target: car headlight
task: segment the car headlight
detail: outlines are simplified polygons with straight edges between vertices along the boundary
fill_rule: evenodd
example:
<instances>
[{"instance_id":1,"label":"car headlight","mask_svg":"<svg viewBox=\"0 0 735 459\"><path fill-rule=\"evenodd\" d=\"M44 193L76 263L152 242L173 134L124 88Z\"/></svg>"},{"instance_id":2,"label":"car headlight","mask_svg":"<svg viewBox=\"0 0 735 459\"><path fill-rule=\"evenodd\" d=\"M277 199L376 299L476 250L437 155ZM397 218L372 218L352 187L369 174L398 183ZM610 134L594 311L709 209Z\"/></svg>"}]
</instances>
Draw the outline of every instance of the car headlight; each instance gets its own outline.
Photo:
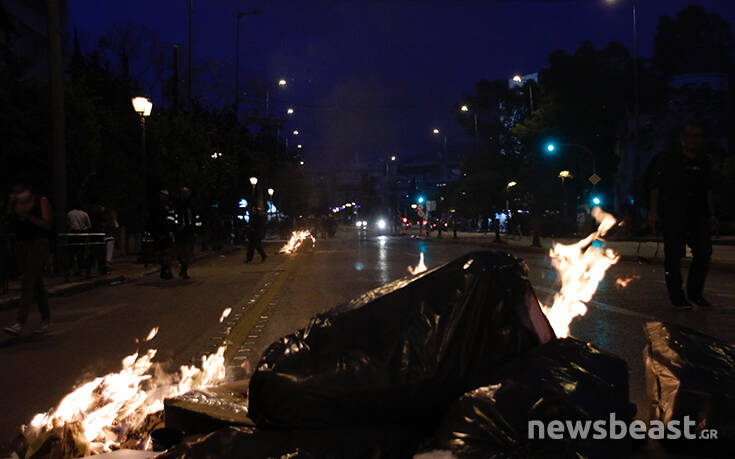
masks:
<instances>
[{"instance_id":1,"label":"car headlight","mask_svg":"<svg viewBox=\"0 0 735 459\"><path fill-rule=\"evenodd\" d=\"M382 219L378 221L377 225L379 229L385 229L386 225L386 222Z\"/></svg>"}]
</instances>

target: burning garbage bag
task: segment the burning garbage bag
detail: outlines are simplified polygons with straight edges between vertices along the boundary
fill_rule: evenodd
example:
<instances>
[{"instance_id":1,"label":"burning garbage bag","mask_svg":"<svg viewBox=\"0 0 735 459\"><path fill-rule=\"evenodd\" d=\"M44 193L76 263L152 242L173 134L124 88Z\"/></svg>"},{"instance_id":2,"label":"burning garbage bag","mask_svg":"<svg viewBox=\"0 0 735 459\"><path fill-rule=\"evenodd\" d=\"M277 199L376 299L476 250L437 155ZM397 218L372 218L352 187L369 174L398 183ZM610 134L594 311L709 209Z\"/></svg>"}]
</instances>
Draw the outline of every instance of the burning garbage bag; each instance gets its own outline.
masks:
<instances>
[{"instance_id":1,"label":"burning garbage bag","mask_svg":"<svg viewBox=\"0 0 735 459\"><path fill-rule=\"evenodd\" d=\"M682 326L659 322L647 322L644 327L648 342L643 353L646 369L647 389L652 402L650 417L667 423L677 419L682 427L686 415L695 422L694 433L703 442L684 441L680 444L698 448L717 449L725 447L724 443L735 444L735 350L735 346L722 342L715 338ZM710 429L717 429L717 442L703 437L709 435Z\"/></svg>"},{"instance_id":2,"label":"burning garbage bag","mask_svg":"<svg viewBox=\"0 0 735 459\"><path fill-rule=\"evenodd\" d=\"M462 396L450 409L434 437L426 446L426 450L450 451L454 457L462 459L484 459L490 457L625 457L630 453L630 443L626 440L594 440L593 422L597 420L609 420L613 412L616 420L629 423L634 412L629 397L627 364L621 358L602 352L591 345L572 339L558 339L530 351L497 371L488 385L476 389ZM562 421L566 429L562 440L550 438L547 428L551 421ZM580 421L589 434L587 439L572 439L567 424ZM539 421L532 429L528 421Z\"/></svg>"},{"instance_id":3,"label":"burning garbage bag","mask_svg":"<svg viewBox=\"0 0 735 459\"><path fill-rule=\"evenodd\" d=\"M306 327L273 343L265 352L250 382L249 413L257 425L314 427L327 426L361 426L412 423L433 429L446 408L463 393L487 383L494 369L526 351L555 338L554 334L540 307L526 274L525 266L511 255L503 252L484 251L467 254L443 266L414 277L395 281L314 317Z\"/></svg>"}]
</instances>

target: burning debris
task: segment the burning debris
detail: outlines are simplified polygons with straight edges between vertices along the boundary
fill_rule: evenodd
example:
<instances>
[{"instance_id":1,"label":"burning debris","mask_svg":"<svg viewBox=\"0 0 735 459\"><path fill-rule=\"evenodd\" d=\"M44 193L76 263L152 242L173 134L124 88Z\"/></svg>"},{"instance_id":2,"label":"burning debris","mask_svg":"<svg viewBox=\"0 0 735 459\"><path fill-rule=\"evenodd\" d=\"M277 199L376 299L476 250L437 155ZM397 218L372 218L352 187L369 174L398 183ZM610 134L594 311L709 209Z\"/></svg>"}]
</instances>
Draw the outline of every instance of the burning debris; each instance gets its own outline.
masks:
<instances>
[{"instance_id":1,"label":"burning debris","mask_svg":"<svg viewBox=\"0 0 735 459\"><path fill-rule=\"evenodd\" d=\"M287 243L279 250L279 253L292 253L296 252L306 239L311 239L312 243L312 246L315 246L315 239L313 235L307 230L301 230L299 231L294 231L291 237Z\"/></svg>"},{"instance_id":2,"label":"burning debris","mask_svg":"<svg viewBox=\"0 0 735 459\"><path fill-rule=\"evenodd\" d=\"M569 326L574 317L586 315L587 309L586 303L590 301L609 267L618 262L619 256L610 249L604 250L598 247L594 243L605 235L615 224L615 218L596 207L592 212L593 217L599 222L598 230L576 244L566 245L555 243L549 254L552 260L552 264L559 274L561 282L561 289L555 296L551 307L542 305L543 310L558 337L567 337L569 333Z\"/></svg>"},{"instance_id":3,"label":"burning debris","mask_svg":"<svg viewBox=\"0 0 735 459\"><path fill-rule=\"evenodd\" d=\"M148 433L161 424L164 399L222 383L225 378L225 346L220 346L217 352L203 357L201 366L182 365L176 373L168 374L153 360L157 352L154 348L142 354L137 352L124 358L121 370L86 382L64 397L56 407L48 412L36 414L27 426L22 426L21 431L28 447L25 456L29 457L44 449L53 447L62 457L80 457L88 454L105 452L122 447L140 449L148 448ZM152 329L145 340L147 342L153 339L159 331L157 327Z\"/></svg>"},{"instance_id":4,"label":"burning debris","mask_svg":"<svg viewBox=\"0 0 735 459\"><path fill-rule=\"evenodd\" d=\"M411 266L408 267L408 270L411 275L415 275L428 270L424 262L424 253L420 251L420 257L418 265L415 268Z\"/></svg>"},{"instance_id":5,"label":"burning debris","mask_svg":"<svg viewBox=\"0 0 735 459\"><path fill-rule=\"evenodd\" d=\"M624 278L618 278L617 277L615 285L621 288L626 288L633 280L637 280L641 277L637 275L633 275L635 276Z\"/></svg>"},{"instance_id":6,"label":"burning debris","mask_svg":"<svg viewBox=\"0 0 735 459\"><path fill-rule=\"evenodd\" d=\"M225 319L229 316L232 310L233 309L229 307L224 310L223 311L218 322L223 323Z\"/></svg>"}]
</instances>

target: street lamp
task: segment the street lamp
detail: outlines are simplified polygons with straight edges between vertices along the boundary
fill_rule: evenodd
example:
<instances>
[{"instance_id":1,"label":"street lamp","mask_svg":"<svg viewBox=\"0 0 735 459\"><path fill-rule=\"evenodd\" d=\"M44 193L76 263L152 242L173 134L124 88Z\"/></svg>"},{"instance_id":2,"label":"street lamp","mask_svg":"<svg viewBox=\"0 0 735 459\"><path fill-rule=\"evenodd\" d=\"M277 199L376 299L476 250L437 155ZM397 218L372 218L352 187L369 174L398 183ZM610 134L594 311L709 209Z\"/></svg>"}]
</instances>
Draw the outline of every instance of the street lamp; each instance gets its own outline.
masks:
<instances>
[{"instance_id":1,"label":"street lamp","mask_svg":"<svg viewBox=\"0 0 735 459\"><path fill-rule=\"evenodd\" d=\"M434 128L433 130L433 134L437 135L441 132L440 131L438 128Z\"/></svg>"},{"instance_id":2,"label":"street lamp","mask_svg":"<svg viewBox=\"0 0 735 459\"><path fill-rule=\"evenodd\" d=\"M479 142L478 125L478 121L477 112L474 110L472 110L474 132L475 136L475 153L479 153ZM470 107L467 105L462 105L459 110L466 113L470 112Z\"/></svg>"},{"instance_id":3,"label":"street lamp","mask_svg":"<svg viewBox=\"0 0 735 459\"><path fill-rule=\"evenodd\" d=\"M272 198L274 194L274 189L272 188L268 188L267 191L268 195Z\"/></svg>"},{"instance_id":4,"label":"street lamp","mask_svg":"<svg viewBox=\"0 0 735 459\"><path fill-rule=\"evenodd\" d=\"M527 84L529 92L529 105L530 111L532 114L534 110L533 103L533 87L529 84ZM522 85L524 81L522 76L518 74L517 74L512 77L513 82L518 84L518 86L522 86ZM531 81L534 78L530 78Z\"/></svg>"},{"instance_id":5,"label":"street lamp","mask_svg":"<svg viewBox=\"0 0 735 459\"><path fill-rule=\"evenodd\" d=\"M593 188L600 179L596 172L596 159L595 155L593 151L587 147L581 144L571 143L562 143L558 144L552 143L548 143L546 146L546 150L552 154L556 149L556 145L569 147L576 148L582 151L589 156L591 162L592 168L592 175L589 179L593 184Z\"/></svg>"},{"instance_id":6,"label":"street lamp","mask_svg":"<svg viewBox=\"0 0 735 459\"><path fill-rule=\"evenodd\" d=\"M298 144L297 147L298 149L302 149L302 144Z\"/></svg>"},{"instance_id":7,"label":"street lamp","mask_svg":"<svg viewBox=\"0 0 735 459\"><path fill-rule=\"evenodd\" d=\"M255 192L255 188L258 182L258 178L253 176L252 178L251 176L249 180L253 188L253 192Z\"/></svg>"},{"instance_id":8,"label":"street lamp","mask_svg":"<svg viewBox=\"0 0 735 459\"><path fill-rule=\"evenodd\" d=\"M297 135L299 135L299 131L297 130L295 130L291 133L296 136Z\"/></svg>"},{"instance_id":9,"label":"street lamp","mask_svg":"<svg viewBox=\"0 0 735 459\"><path fill-rule=\"evenodd\" d=\"M150 116L152 109L152 103L147 97L136 97L131 100L134 110L140 115L141 131L141 158L140 158L142 186L143 195L147 194L147 187L146 148L146 117ZM145 216L140 215L144 220Z\"/></svg>"},{"instance_id":10,"label":"street lamp","mask_svg":"<svg viewBox=\"0 0 735 459\"><path fill-rule=\"evenodd\" d=\"M287 81L285 79L281 79L278 81L278 85L282 87L285 87L287 85Z\"/></svg>"},{"instance_id":11,"label":"street lamp","mask_svg":"<svg viewBox=\"0 0 735 459\"><path fill-rule=\"evenodd\" d=\"M522 81L522 77L519 75L517 74L512 77L513 81L517 83L521 83Z\"/></svg>"},{"instance_id":12,"label":"street lamp","mask_svg":"<svg viewBox=\"0 0 735 459\"><path fill-rule=\"evenodd\" d=\"M292 115L294 113L294 109L292 108L288 108L287 110L287 114Z\"/></svg>"},{"instance_id":13,"label":"street lamp","mask_svg":"<svg viewBox=\"0 0 735 459\"><path fill-rule=\"evenodd\" d=\"M512 181L508 182L508 183L506 187L508 189L517 185L517 182L515 181Z\"/></svg>"},{"instance_id":14,"label":"street lamp","mask_svg":"<svg viewBox=\"0 0 735 459\"><path fill-rule=\"evenodd\" d=\"M394 155L390 157L391 161L396 161L396 156Z\"/></svg>"},{"instance_id":15,"label":"street lamp","mask_svg":"<svg viewBox=\"0 0 735 459\"><path fill-rule=\"evenodd\" d=\"M304 161L300 161L299 163L302 167L304 165Z\"/></svg>"},{"instance_id":16,"label":"street lamp","mask_svg":"<svg viewBox=\"0 0 735 459\"><path fill-rule=\"evenodd\" d=\"M443 141L442 143L444 156L446 156L447 150L447 137L445 134L443 137ZM432 132L433 132L433 134L438 136L441 132L438 128L434 128Z\"/></svg>"}]
</instances>

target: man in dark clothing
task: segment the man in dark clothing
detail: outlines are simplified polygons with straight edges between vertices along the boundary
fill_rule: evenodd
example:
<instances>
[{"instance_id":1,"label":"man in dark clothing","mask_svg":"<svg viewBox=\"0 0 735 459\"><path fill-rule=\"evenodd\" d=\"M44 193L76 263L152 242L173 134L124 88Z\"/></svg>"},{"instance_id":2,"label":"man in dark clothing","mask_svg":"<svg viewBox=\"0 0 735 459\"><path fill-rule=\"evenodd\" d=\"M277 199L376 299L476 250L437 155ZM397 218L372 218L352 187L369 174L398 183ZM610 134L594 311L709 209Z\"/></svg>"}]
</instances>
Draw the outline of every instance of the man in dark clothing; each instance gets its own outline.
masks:
<instances>
[{"instance_id":1,"label":"man in dark clothing","mask_svg":"<svg viewBox=\"0 0 735 459\"><path fill-rule=\"evenodd\" d=\"M201 226L198 213L197 215L191 205L191 193L188 187L182 187L180 191L180 197L175 207L176 221L176 228L174 236L176 256L180 265L180 278L189 279L188 268L193 257L194 238L197 227Z\"/></svg>"},{"instance_id":2,"label":"man in dark clothing","mask_svg":"<svg viewBox=\"0 0 735 459\"><path fill-rule=\"evenodd\" d=\"M665 278L669 296L673 306L678 309L691 309L690 301L701 307L706 307L711 305L703 296L704 285L710 263L712 251L710 232L710 224L714 222L714 211L711 187L711 160L701 152L702 126L689 122L683 127L680 138L682 151L663 155L658 159L650 198L649 223L654 232L660 220L664 238ZM687 297L682 289L682 278L680 268L680 259L685 253L685 244L692 249L692 260L687 281Z\"/></svg>"},{"instance_id":3,"label":"man in dark clothing","mask_svg":"<svg viewBox=\"0 0 735 459\"><path fill-rule=\"evenodd\" d=\"M171 251L173 246L173 242L175 226L175 215L174 211L169 204L169 194L167 190L161 190L159 196L159 200L152 214L152 226L156 249L161 267L160 275L161 279L167 280L172 278L171 267Z\"/></svg>"},{"instance_id":4,"label":"man in dark clothing","mask_svg":"<svg viewBox=\"0 0 735 459\"><path fill-rule=\"evenodd\" d=\"M261 261L264 262L267 257L262 245L262 240L265 234L265 217L263 216L261 207L255 207L251 212L247 234L248 238L248 245L246 263L251 262L256 249L261 257Z\"/></svg>"}]
</instances>

